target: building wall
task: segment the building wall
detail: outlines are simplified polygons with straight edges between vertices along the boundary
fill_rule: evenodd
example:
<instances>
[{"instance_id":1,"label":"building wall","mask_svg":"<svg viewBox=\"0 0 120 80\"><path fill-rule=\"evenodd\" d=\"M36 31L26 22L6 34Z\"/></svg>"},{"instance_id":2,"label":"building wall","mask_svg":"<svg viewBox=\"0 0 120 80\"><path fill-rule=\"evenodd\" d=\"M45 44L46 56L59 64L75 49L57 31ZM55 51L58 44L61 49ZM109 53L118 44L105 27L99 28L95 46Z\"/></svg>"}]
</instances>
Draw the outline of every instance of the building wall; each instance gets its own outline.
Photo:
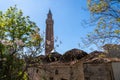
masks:
<instances>
[{"instance_id":1,"label":"building wall","mask_svg":"<svg viewBox=\"0 0 120 80\"><path fill-rule=\"evenodd\" d=\"M83 65L84 60L82 60L78 62L74 65L75 67L74 69L73 67L74 75L73 73L74 79L75 80L84 80L84 76Z\"/></svg>"},{"instance_id":2,"label":"building wall","mask_svg":"<svg viewBox=\"0 0 120 80\"><path fill-rule=\"evenodd\" d=\"M29 70L28 71L30 72L28 72L30 77L30 80L69 80L70 76L70 67L68 66L57 66L59 67L55 66L48 66L48 68L44 68L44 66L42 69L38 68L29 68ZM37 71L38 69L38 73Z\"/></svg>"},{"instance_id":3,"label":"building wall","mask_svg":"<svg viewBox=\"0 0 120 80\"><path fill-rule=\"evenodd\" d=\"M112 68L111 64L107 63L108 64L93 64L85 63L84 66L84 72L85 80L114 80L112 69Z\"/></svg>"},{"instance_id":4,"label":"building wall","mask_svg":"<svg viewBox=\"0 0 120 80\"><path fill-rule=\"evenodd\" d=\"M112 67L115 80L120 80L120 62L112 62Z\"/></svg>"},{"instance_id":5,"label":"building wall","mask_svg":"<svg viewBox=\"0 0 120 80\"><path fill-rule=\"evenodd\" d=\"M66 65L62 63L63 64L58 63L60 64L56 64L52 65L52 64L43 65L37 68L35 67L29 68L28 71L30 78L30 80L119 80L120 78L120 62L104 63L99 64L101 63L94 64L96 63L86 63L82 64L84 63L80 61L74 64L70 64L68 66L68 64Z\"/></svg>"},{"instance_id":6,"label":"building wall","mask_svg":"<svg viewBox=\"0 0 120 80\"><path fill-rule=\"evenodd\" d=\"M40 68L34 68L36 67L30 68L29 68L28 72L31 78L29 79L34 80L84 80L83 67L82 63L83 64L84 63L79 62L81 63L79 63L72 65L56 64L58 65L45 65Z\"/></svg>"},{"instance_id":7,"label":"building wall","mask_svg":"<svg viewBox=\"0 0 120 80\"><path fill-rule=\"evenodd\" d=\"M43 71L38 68L32 67L33 68L28 68L28 72L29 78L31 80L44 80L40 78L43 76L41 75L44 74L44 71ZM42 73L43 74L41 74L41 73Z\"/></svg>"}]
</instances>

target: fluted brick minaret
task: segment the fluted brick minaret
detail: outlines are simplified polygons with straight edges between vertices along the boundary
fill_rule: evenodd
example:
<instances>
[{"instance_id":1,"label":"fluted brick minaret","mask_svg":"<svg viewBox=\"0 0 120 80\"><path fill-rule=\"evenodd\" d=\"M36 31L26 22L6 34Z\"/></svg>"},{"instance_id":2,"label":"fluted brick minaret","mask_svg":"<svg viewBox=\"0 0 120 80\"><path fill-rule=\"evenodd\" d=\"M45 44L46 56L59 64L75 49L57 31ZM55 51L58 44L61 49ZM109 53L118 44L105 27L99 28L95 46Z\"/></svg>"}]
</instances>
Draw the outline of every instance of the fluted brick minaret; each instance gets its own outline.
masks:
<instances>
[{"instance_id":1,"label":"fluted brick minaret","mask_svg":"<svg viewBox=\"0 0 120 80\"><path fill-rule=\"evenodd\" d=\"M53 26L54 22L52 18L52 14L50 9L48 15L47 13L46 26L46 34L45 47L45 54L48 55L54 48L54 33Z\"/></svg>"}]
</instances>

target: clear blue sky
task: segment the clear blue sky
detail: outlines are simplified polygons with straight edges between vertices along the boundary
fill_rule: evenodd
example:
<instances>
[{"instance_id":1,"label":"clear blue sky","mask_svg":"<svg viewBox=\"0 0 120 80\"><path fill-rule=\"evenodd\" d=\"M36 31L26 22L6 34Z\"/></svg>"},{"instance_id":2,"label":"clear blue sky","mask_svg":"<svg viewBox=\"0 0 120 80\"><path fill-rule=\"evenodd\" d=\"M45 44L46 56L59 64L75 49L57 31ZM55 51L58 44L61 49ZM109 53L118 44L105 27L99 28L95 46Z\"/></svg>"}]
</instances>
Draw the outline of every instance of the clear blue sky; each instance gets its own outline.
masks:
<instances>
[{"instance_id":1,"label":"clear blue sky","mask_svg":"<svg viewBox=\"0 0 120 80\"><path fill-rule=\"evenodd\" d=\"M85 35L91 30L89 30L90 28L83 27L81 24L84 19L88 19L90 14L89 13L88 11L83 10L83 8L87 8L87 1L85 0L0 0L0 10L4 11L11 6L17 5L17 7L23 11L24 15L28 15L32 21L36 22L36 23L40 28L42 33L43 32L45 31L46 24L45 26L45 21L47 17L48 10L51 9L53 15L54 23L54 33L55 37L58 37L58 40L62 41L62 43L57 49L58 52L63 53L73 48L78 48L86 51L89 52L89 49L85 48L80 48L77 44L81 42L81 37L87 36Z\"/></svg>"}]
</instances>

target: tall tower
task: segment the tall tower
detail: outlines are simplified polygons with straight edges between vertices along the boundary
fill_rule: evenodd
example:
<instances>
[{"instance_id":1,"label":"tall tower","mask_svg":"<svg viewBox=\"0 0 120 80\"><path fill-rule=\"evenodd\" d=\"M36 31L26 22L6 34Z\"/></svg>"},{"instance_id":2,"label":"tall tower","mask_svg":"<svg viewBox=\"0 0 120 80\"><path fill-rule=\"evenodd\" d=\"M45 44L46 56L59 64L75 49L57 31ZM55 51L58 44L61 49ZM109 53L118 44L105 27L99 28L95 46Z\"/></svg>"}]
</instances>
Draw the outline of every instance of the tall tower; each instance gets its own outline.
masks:
<instances>
[{"instance_id":1,"label":"tall tower","mask_svg":"<svg viewBox=\"0 0 120 80\"><path fill-rule=\"evenodd\" d=\"M48 55L54 48L54 32L53 28L54 20L53 22L51 10L50 9L48 15L47 13L46 26L46 33L45 46L45 55Z\"/></svg>"}]
</instances>

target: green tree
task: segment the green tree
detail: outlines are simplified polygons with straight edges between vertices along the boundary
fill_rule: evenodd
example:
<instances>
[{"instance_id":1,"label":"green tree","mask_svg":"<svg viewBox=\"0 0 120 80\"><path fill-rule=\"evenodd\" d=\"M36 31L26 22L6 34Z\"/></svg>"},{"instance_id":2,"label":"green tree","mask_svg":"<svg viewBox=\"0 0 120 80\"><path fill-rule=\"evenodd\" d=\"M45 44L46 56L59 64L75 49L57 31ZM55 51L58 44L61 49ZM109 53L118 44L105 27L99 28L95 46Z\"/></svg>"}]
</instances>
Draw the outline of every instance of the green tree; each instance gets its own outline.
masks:
<instances>
[{"instance_id":1,"label":"green tree","mask_svg":"<svg viewBox=\"0 0 120 80\"><path fill-rule=\"evenodd\" d=\"M0 13L0 23L1 29L0 29L2 34L0 36L1 39L6 39L12 41L12 42L16 40L14 39L22 40L22 42L23 42L25 46L30 46L35 45L34 41L35 42L39 39L40 39L40 35L38 34L39 30L39 29L34 22L30 21L29 16L24 17L22 11L17 9L16 7L11 7L3 14L1 10ZM42 40L39 40L38 44L40 41Z\"/></svg>"},{"instance_id":2,"label":"green tree","mask_svg":"<svg viewBox=\"0 0 120 80\"><path fill-rule=\"evenodd\" d=\"M28 66L29 66L30 58L36 56L38 52L39 54L41 50L41 45L40 45L42 40L41 36L39 34L40 29L38 27L34 22L29 19L29 16L23 16L23 13L20 9L19 11L15 5L14 7L7 8L7 11L3 13L4 12L0 11L0 80L27 80L27 75L26 71Z\"/></svg>"},{"instance_id":3,"label":"green tree","mask_svg":"<svg viewBox=\"0 0 120 80\"><path fill-rule=\"evenodd\" d=\"M109 44L107 43L119 44L120 42L120 4L119 0L88 0L88 8L91 14L91 18L92 16L91 21L94 25L95 23L95 27L94 32L92 32L88 35L87 40L90 43L94 43L98 45Z\"/></svg>"}]
</instances>

